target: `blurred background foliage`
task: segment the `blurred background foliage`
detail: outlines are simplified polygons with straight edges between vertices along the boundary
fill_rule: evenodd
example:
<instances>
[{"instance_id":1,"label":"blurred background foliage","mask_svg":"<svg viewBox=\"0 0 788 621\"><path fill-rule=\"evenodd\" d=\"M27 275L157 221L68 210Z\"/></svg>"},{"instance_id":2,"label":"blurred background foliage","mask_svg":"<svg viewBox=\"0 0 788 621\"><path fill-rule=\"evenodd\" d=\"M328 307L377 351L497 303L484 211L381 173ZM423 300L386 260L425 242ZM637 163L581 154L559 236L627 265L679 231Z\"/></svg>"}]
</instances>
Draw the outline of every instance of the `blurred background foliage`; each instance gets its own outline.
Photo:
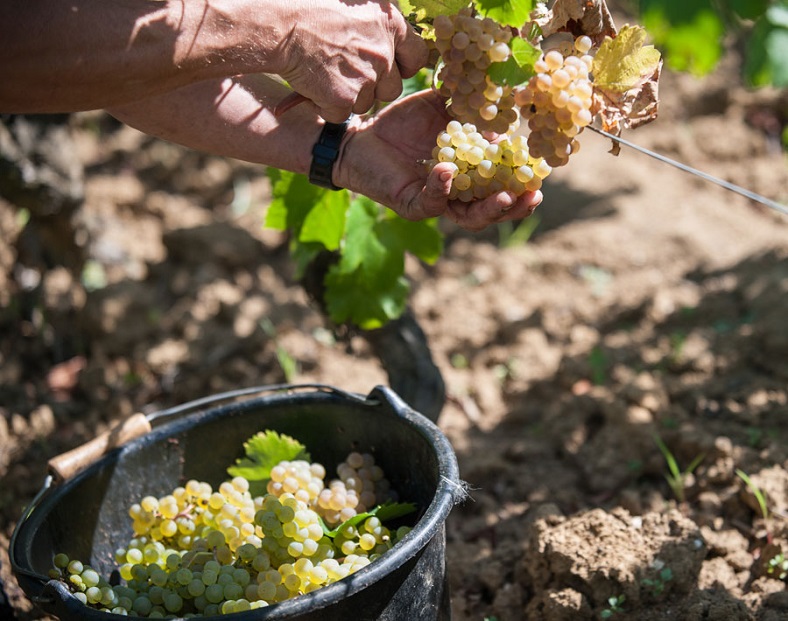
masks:
<instances>
[{"instance_id":1,"label":"blurred background foliage","mask_svg":"<svg viewBox=\"0 0 788 621\"><path fill-rule=\"evenodd\" d=\"M743 81L750 87L772 86L782 88L788 86L788 0L634 0L642 25L648 30L657 46L662 50L667 64L671 69L688 72L701 77L713 71L722 56L729 38L742 54Z\"/></svg>"}]
</instances>

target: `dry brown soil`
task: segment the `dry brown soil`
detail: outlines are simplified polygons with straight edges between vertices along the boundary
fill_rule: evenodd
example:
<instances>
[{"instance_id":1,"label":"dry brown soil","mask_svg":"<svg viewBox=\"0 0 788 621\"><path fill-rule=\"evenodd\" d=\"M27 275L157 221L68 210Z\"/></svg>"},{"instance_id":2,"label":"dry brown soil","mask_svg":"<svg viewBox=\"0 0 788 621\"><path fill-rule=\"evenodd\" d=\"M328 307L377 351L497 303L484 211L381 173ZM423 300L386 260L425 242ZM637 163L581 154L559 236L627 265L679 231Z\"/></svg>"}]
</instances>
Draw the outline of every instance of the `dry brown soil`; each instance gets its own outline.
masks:
<instances>
[{"instance_id":1,"label":"dry brown soil","mask_svg":"<svg viewBox=\"0 0 788 621\"><path fill-rule=\"evenodd\" d=\"M608 154L608 141L587 131L576 159L549 178L535 231L527 243L505 245L506 229L494 227L475 235L445 225L446 253L434 266L411 264L412 306L446 382L449 397L438 422L455 448L470 500L455 508L448 522L448 555L454 621L597 620L608 609L614 619L666 619L730 621L788 619L787 584L765 568L788 542L788 218L625 148L618 158ZM77 157L85 167L86 199L78 214L79 239L91 260L87 287L65 267L35 269L42 250L20 238L21 221L9 202L0 202L0 580L20 621L41 618L10 576L5 549L16 520L44 479L48 459L91 438L127 415L242 386L284 382L277 347L298 363L293 382L319 381L364 394L388 379L362 337L340 340L294 279L284 236L260 227L268 196L268 184L259 167L198 154L149 139L96 113L71 118ZM661 118L627 136L640 144L780 201L788 200L788 167L785 156L752 120L786 105L774 92L749 93L737 86L734 60L704 81L668 74L663 78ZM683 471L697 457L701 462L674 494L666 479L669 469L653 438L661 437ZM747 472L766 495L771 519L764 521L753 493L734 472ZM618 612L609 600L623 597Z\"/></svg>"}]
</instances>

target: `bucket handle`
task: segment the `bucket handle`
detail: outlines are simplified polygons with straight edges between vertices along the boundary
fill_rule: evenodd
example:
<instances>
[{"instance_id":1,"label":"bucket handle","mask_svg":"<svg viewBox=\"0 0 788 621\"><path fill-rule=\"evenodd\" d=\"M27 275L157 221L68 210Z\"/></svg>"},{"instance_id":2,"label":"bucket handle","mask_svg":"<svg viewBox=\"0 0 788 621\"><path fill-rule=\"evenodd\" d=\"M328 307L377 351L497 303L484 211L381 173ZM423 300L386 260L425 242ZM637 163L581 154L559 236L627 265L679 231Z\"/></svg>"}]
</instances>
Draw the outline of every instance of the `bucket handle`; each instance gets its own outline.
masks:
<instances>
[{"instance_id":1,"label":"bucket handle","mask_svg":"<svg viewBox=\"0 0 788 621\"><path fill-rule=\"evenodd\" d=\"M277 384L238 389L201 398L177 406L147 414L137 413L119 423L108 431L73 449L52 458L48 462L48 470L55 483L61 483L73 477L106 453L150 432L155 420L158 424L168 419L194 412L206 406L268 392L288 392L309 389L334 393L350 399L368 403L375 400L321 383L305 383L303 384Z\"/></svg>"}]
</instances>

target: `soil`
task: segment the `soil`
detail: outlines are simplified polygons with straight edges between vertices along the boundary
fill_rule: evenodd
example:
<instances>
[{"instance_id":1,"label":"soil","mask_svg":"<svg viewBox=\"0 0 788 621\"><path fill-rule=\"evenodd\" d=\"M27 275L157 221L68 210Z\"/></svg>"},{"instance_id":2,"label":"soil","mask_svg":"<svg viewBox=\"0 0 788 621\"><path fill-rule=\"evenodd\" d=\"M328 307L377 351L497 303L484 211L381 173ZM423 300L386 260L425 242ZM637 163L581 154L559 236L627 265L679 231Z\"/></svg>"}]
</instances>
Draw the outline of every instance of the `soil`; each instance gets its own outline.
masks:
<instances>
[{"instance_id":1,"label":"soil","mask_svg":"<svg viewBox=\"0 0 788 621\"><path fill-rule=\"evenodd\" d=\"M617 158L608 154L609 141L585 131L580 154L549 178L530 238L502 224L473 235L443 223L447 250L435 266L409 264L413 311L446 384L447 398L438 422L455 449L470 498L454 509L446 526L453 621L668 619L724 621L788 619L787 583L767 565L788 547L788 217L626 148ZM238 387L286 382L321 382L365 394L389 378L363 335L334 330L295 279L285 236L261 227L270 190L260 167L195 153L139 134L98 112L67 119L79 168L61 168L61 178L83 185L84 201L63 200L66 222L0 199L0 583L18 620L46 618L21 592L8 568L7 545L14 525L45 478L48 459L83 443L128 416ZM662 82L659 120L625 136L636 143L777 200L788 200L788 165L763 119L788 109L779 92L748 92L739 85L735 55L704 80L665 72ZM654 437L660 438L684 475L677 485ZM769 519L764 519L752 486L766 495ZM750 475L753 486L746 485L736 469Z\"/></svg>"}]
</instances>

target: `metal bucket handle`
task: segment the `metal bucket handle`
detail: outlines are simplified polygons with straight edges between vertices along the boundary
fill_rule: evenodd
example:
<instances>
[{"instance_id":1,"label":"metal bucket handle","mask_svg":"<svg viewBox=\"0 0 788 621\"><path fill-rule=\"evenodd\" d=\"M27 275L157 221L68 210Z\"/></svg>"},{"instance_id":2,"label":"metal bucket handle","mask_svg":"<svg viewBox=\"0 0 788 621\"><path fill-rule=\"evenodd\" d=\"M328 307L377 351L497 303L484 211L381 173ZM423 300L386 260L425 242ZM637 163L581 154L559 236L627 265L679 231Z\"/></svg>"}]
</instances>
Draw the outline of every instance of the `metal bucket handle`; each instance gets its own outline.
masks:
<instances>
[{"instance_id":1,"label":"metal bucket handle","mask_svg":"<svg viewBox=\"0 0 788 621\"><path fill-rule=\"evenodd\" d=\"M308 389L336 394L348 399L371 405L381 403L378 399L343 390L329 385L318 383L305 383L301 384L277 384L237 389L193 400L177 406L153 412L147 415L137 413L126 419L111 429L84 444L50 459L48 463L49 472L42 486L25 510L13 532L9 542L9 561L15 572L20 573L45 585L49 582L49 578L20 566L16 561L15 548L17 536L21 528L47 493L55 486L64 482L79 473L106 453L150 432L154 426L173 418L193 413L207 406L270 392L292 392ZM53 598L42 593L37 603L51 603ZM389 398L389 392L374 391L375 394Z\"/></svg>"}]
</instances>

